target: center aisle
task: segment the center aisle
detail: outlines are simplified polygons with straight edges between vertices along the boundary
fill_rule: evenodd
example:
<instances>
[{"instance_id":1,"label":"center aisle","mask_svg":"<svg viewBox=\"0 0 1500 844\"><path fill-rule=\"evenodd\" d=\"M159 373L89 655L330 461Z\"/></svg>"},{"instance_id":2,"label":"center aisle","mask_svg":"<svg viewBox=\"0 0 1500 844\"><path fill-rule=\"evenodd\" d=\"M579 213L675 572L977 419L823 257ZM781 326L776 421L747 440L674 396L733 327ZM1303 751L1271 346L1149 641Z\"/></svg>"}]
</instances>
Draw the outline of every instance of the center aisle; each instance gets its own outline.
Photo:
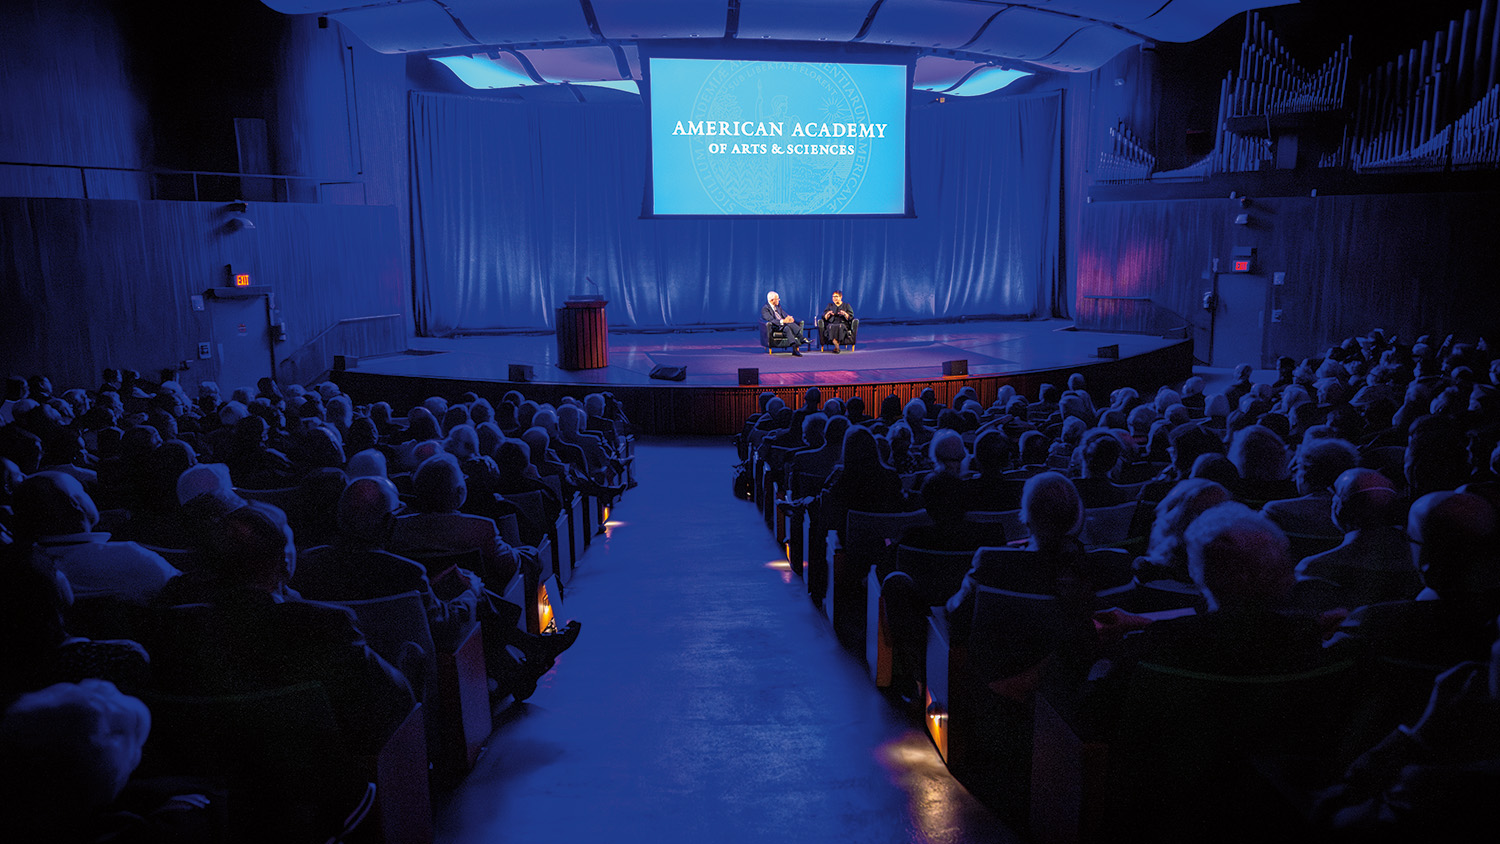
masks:
<instances>
[{"instance_id":1,"label":"center aisle","mask_svg":"<svg viewBox=\"0 0 1500 844\"><path fill-rule=\"evenodd\" d=\"M951 778L926 736L898 716L865 676L861 665L844 652L786 564L754 506L729 494L734 451L724 438L646 441L637 447L637 486L616 509L607 537L596 537L571 585L562 617L583 622L582 636L538 689L495 733L477 768L438 814L438 841L464 844L535 841L726 844L730 842L992 842L1018 839Z\"/></svg>"}]
</instances>

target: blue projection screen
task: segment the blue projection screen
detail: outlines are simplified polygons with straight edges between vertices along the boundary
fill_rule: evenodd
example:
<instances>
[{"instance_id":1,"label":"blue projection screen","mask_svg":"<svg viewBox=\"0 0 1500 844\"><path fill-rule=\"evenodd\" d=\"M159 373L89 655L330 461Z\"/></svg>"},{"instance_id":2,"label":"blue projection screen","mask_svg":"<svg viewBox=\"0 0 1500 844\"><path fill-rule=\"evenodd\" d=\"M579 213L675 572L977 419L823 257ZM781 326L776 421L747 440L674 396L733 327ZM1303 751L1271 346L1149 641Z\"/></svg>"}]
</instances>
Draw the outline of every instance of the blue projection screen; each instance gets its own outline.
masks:
<instances>
[{"instance_id":1,"label":"blue projection screen","mask_svg":"<svg viewBox=\"0 0 1500 844\"><path fill-rule=\"evenodd\" d=\"M909 212L906 144L908 73L907 65L651 58L648 65L652 174L647 209L649 215L745 216L903 216Z\"/></svg>"}]
</instances>

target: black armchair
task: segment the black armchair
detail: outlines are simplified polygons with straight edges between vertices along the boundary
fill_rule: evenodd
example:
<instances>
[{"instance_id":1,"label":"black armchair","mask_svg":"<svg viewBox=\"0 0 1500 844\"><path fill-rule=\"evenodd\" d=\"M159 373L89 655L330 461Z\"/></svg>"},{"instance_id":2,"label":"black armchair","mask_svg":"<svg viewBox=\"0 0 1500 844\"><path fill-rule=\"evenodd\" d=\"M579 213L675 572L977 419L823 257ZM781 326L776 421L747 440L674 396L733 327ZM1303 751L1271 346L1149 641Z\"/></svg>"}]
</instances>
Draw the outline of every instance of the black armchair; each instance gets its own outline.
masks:
<instances>
[{"instance_id":1,"label":"black armchair","mask_svg":"<svg viewBox=\"0 0 1500 844\"><path fill-rule=\"evenodd\" d=\"M825 322L820 316L816 321L816 332L818 344L818 350L822 352L824 345L831 345L832 341L827 335ZM848 321L848 348L852 350L856 347L859 319L855 318Z\"/></svg>"},{"instance_id":2,"label":"black armchair","mask_svg":"<svg viewBox=\"0 0 1500 844\"><path fill-rule=\"evenodd\" d=\"M777 349L789 348L797 344L787 336L783 326L769 322L762 322L760 330L760 341L762 346L766 348L769 355ZM803 345L811 349L812 340L804 334ZM799 320L796 324L799 329L803 329L803 323Z\"/></svg>"}]
</instances>

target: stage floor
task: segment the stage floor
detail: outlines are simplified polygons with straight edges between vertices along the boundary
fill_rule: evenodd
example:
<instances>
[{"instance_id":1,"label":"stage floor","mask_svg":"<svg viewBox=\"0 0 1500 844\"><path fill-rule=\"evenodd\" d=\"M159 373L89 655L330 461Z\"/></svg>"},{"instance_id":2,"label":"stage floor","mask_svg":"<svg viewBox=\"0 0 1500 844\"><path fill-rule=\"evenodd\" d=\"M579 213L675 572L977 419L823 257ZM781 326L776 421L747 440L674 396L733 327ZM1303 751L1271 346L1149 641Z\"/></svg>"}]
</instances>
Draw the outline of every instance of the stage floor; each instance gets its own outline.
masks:
<instances>
[{"instance_id":1,"label":"stage floor","mask_svg":"<svg viewBox=\"0 0 1500 844\"><path fill-rule=\"evenodd\" d=\"M370 374L471 381L508 381L510 363L534 366L537 382L566 385L738 387L738 369L757 367L761 385L782 386L905 382L941 376L943 361L966 359L970 376L1010 375L1098 364L1097 347L1118 344L1121 358L1134 357L1182 342L1151 336L1115 334L1072 330L1071 321L1050 319L1030 321L989 321L934 325L861 325L859 346L841 353L809 351L800 359L781 351L768 356L754 329L712 330L685 329L673 332L612 332L608 339L609 367L571 372L560 368L555 336L549 332L445 338L414 338L407 353L359 361L351 371ZM650 370L659 365L686 367L687 378L681 383L649 379Z\"/></svg>"},{"instance_id":2,"label":"stage floor","mask_svg":"<svg viewBox=\"0 0 1500 844\"><path fill-rule=\"evenodd\" d=\"M383 399L402 411L432 395L456 396L471 391L494 401L514 386L535 400L557 402L562 396L609 390L626 405L638 431L659 434L723 434L736 432L746 416L757 408L757 394L768 389L795 406L808 386L819 385L825 398L858 396L873 410L886 395L895 394L904 402L933 387L940 402L950 403L958 388L972 386L987 406L1005 384L1031 397L1044 382L1063 386L1071 372L1083 372L1096 396L1125 384L1148 390L1189 377L1193 362L1191 342L1149 336L1077 331L1065 320L1008 321L996 320L934 325L861 325L859 347L843 353L809 351L799 358L781 352L768 356L753 328L611 333L608 339L609 367L571 372L560 368L555 334L543 332L446 338L416 338L405 353L361 360L331 377L360 404ZM648 374L658 365L686 367L686 380L679 382L651 379ZM510 365L530 365L536 374L524 384L510 380ZM943 376L943 361L966 360L967 376ZM1099 346L1118 345L1119 360L1096 357ZM755 384L740 385L739 369L757 369Z\"/></svg>"}]
</instances>

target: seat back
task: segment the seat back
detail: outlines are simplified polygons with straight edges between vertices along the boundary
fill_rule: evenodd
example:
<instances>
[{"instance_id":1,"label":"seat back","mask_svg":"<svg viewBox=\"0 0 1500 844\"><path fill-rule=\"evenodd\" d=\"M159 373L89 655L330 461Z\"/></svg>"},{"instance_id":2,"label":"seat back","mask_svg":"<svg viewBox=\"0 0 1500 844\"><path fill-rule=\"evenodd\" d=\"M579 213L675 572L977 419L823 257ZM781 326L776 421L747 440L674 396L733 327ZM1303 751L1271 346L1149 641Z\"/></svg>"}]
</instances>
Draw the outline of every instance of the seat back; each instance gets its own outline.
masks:
<instances>
[{"instance_id":1,"label":"seat back","mask_svg":"<svg viewBox=\"0 0 1500 844\"><path fill-rule=\"evenodd\" d=\"M930 606L940 606L958 591L974 557L974 552L924 549L899 544L896 550L896 568L912 575L922 593L923 600Z\"/></svg>"},{"instance_id":2,"label":"seat back","mask_svg":"<svg viewBox=\"0 0 1500 844\"><path fill-rule=\"evenodd\" d=\"M1131 501L1120 504L1106 507L1092 508L1085 511L1084 524L1080 539L1086 547L1094 548L1121 545L1129 538L1138 502Z\"/></svg>"},{"instance_id":3,"label":"seat back","mask_svg":"<svg viewBox=\"0 0 1500 844\"><path fill-rule=\"evenodd\" d=\"M1038 664L1056 649L1064 633L1064 618L1059 599L1052 595L1005 590L981 585L976 588L969 647L969 665L976 675L985 680L1015 676Z\"/></svg>"},{"instance_id":4,"label":"seat back","mask_svg":"<svg viewBox=\"0 0 1500 844\"><path fill-rule=\"evenodd\" d=\"M1316 772L1320 765L1332 768L1334 743L1341 734L1348 706L1353 662L1340 662L1296 673L1245 676L1204 673L1143 661L1134 670L1110 747L1111 781L1119 785L1115 822L1159 840L1186 840L1178 836L1201 829L1252 829L1268 822L1266 795L1259 792L1254 760L1296 754L1305 770Z\"/></svg>"},{"instance_id":5,"label":"seat back","mask_svg":"<svg viewBox=\"0 0 1500 844\"><path fill-rule=\"evenodd\" d=\"M1009 510L1007 511L970 511L966 517L968 521L976 523L997 523L1003 525L1006 541L1029 538L1029 528L1020 520L1020 510Z\"/></svg>"},{"instance_id":6,"label":"seat back","mask_svg":"<svg viewBox=\"0 0 1500 844\"><path fill-rule=\"evenodd\" d=\"M845 541L851 547L861 543L876 543L883 546L886 540L893 541L900 538L909 528L933 524L925 510L921 510L898 513L880 513L864 511L850 510L847 515Z\"/></svg>"},{"instance_id":7,"label":"seat back","mask_svg":"<svg viewBox=\"0 0 1500 844\"><path fill-rule=\"evenodd\" d=\"M435 646L422 596L416 590L368 600L328 601L354 611L357 624L371 649L406 675L414 687L428 690L436 668ZM413 657L407 643L421 648L420 674L413 676Z\"/></svg>"},{"instance_id":8,"label":"seat back","mask_svg":"<svg viewBox=\"0 0 1500 844\"><path fill-rule=\"evenodd\" d=\"M141 695L152 714L152 731L143 755L143 767L154 773L212 778L224 782L230 794L228 824L244 841L304 840L317 833L320 841L336 828L367 783L362 782L321 683L311 682L253 693L216 696L193 696L147 693Z\"/></svg>"},{"instance_id":9,"label":"seat back","mask_svg":"<svg viewBox=\"0 0 1500 844\"><path fill-rule=\"evenodd\" d=\"M549 527L546 521L545 509L541 492L533 490L528 492L507 494L500 496L505 500L515 505L524 516L528 522L544 531Z\"/></svg>"}]
</instances>

